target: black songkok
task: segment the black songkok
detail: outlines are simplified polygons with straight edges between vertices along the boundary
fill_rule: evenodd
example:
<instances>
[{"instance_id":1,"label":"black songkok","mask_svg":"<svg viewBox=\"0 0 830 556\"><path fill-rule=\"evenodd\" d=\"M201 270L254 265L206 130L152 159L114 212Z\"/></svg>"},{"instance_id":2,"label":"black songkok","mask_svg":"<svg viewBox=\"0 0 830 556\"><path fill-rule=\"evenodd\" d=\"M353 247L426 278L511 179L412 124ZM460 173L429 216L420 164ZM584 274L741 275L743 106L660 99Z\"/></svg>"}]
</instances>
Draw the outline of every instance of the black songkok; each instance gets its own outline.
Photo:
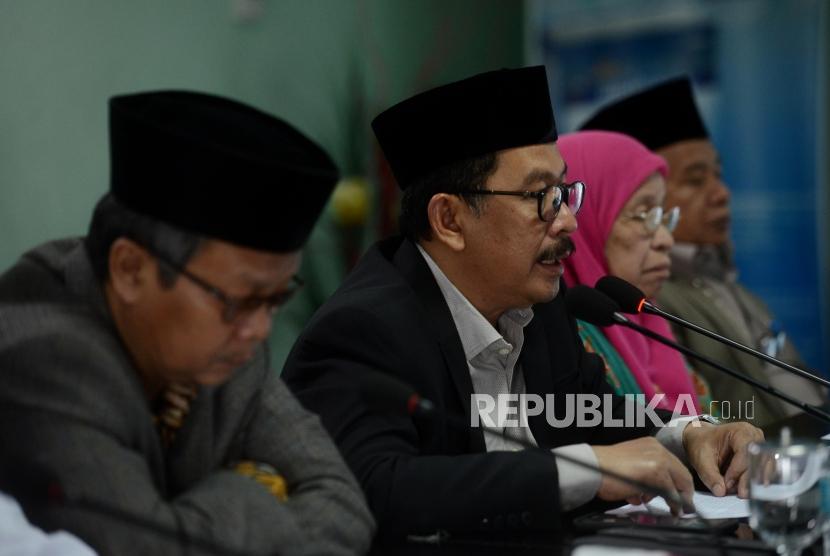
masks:
<instances>
[{"instance_id":1,"label":"black songkok","mask_svg":"<svg viewBox=\"0 0 830 556\"><path fill-rule=\"evenodd\" d=\"M558 139L544 65L520 69L505 69L484 73L423 92L395 105L381 113L371 122L374 132L401 189L406 189L414 181L448 164L510 148L554 142Z\"/></svg>"},{"instance_id":2,"label":"black songkok","mask_svg":"<svg viewBox=\"0 0 830 556\"><path fill-rule=\"evenodd\" d=\"M284 121L236 101L207 94L183 91L154 91L113 97L109 102L110 120L111 192L116 199L130 209L188 231L254 249L277 252L289 252L299 249L307 239L338 178L337 169L329 157L320 147Z\"/></svg>"},{"instance_id":3,"label":"black songkok","mask_svg":"<svg viewBox=\"0 0 830 556\"><path fill-rule=\"evenodd\" d=\"M690 80L686 76L666 81L605 106L581 126L580 130L602 130L619 132L633 137L653 151L681 141L697 139L708 139L709 135L697 109Z\"/></svg>"}]
</instances>

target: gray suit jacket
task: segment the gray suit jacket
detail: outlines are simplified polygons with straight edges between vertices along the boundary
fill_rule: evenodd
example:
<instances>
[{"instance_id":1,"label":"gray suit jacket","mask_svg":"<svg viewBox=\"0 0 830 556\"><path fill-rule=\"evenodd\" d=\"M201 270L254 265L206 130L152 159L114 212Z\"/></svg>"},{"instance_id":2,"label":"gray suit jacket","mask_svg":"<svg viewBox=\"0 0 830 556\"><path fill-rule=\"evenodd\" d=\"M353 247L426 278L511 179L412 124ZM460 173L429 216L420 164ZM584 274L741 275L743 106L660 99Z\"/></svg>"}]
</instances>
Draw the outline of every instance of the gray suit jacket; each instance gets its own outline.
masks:
<instances>
[{"instance_id":1,"label":"gray suit jacket","mask_svg":"<svg viewBox=\"0 0 830 556\"><path fill-rule=\"evenodd\" d=\"M0 278L0 463L5 469L5 487L18 493L30 518L45 528L63 528L77 534L101 552L115 554L204 553L195 538L248 554L355 554L367 551L375 525L358 487L317 417L304 410L268 366L264 346L256 358L220 387L202 388L172 446L166 450L161 444L142 386L109 316L100 287L94 277L80 239L51 242L28 253ZM242 458L271 464L288 481L289 501L281 503L261 485L224 467ZM64 500L46 503L47 493L59 486Z\"/></svg>"},{"instance_id":2,"label":"gray suit jacket","mask_svg":"<svg viewBox=\"0 0 830 556\"><path fill-rule=\"evenodd\" d=\"M717 272L725 263L719 259L707 265L694 265L698 260L688 261L673 255L671 279L664 284L659 295L658 302L663 309L698 325L756 349L761 349L759 342L760 334L767 329L774 318L764 303L737 282L718 288L712 286L727 283ZM778 399L700 362L691 362L710 384L713 399L717 402L713 408L720 411L726 420L749 420L753 425L763 428L768 435L772 435L783 425L794 427L799 434L817 435L822 429L811 418ZM681 327L672 326L678 342L721 363L734 370L780 389L801 400L814 405L822 405L825 401L820 387L734 349ZM776 357L791 364L805 368L791 342L787 341Z\"/></svg>"}]
</instances>

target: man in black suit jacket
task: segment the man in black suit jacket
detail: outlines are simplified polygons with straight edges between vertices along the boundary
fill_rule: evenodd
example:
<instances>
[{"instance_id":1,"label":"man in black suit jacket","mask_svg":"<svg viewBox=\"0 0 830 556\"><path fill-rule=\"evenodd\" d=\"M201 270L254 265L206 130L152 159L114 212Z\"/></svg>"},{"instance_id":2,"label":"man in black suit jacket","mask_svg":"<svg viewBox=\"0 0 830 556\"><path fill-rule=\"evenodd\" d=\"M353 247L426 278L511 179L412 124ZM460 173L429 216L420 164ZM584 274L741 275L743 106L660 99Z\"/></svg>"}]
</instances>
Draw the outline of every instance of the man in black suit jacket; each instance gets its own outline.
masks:
<instances>
[{"instance_id":1,"label":"man in black suit jacket","mask_svg":"<svg viewBox=\"0 0 830 556\"><path fill-rule=\"evenodd\" d=\"M639 499L639 490L553 458L541 450L518 450L523 440L688 497L693 487L692 477L680 458L686 458L716 495L745 488L745 445L762 434L749 425L678 427L656 431L653 427L552 427L545 414L521 413L515 427L502 420L488 425L504 438L470 425L483 409L473 395L555 394L555 417L563 418L565 394L611 394L599 357L584 352L573 319L566 313L560 288L561 260L572 253L571 235L586 186L565 183L566 166L555 146L556 134L544 67L486 73L417 95L385 111L372 124L403 193L401 223L405 237L384 240L370 250L338 291L313 318L288 357L283 377L307 408L319 413L364 489L383 535L491 530L550 530L558 524L560 511L575 508L595 498L611 501ZM379 371L402 380L434 403L438 412L427 418L385 414L364 401L359 374ZM623 415L623 399L613 398L613 415Z\"/></svg>"}]
</instances>

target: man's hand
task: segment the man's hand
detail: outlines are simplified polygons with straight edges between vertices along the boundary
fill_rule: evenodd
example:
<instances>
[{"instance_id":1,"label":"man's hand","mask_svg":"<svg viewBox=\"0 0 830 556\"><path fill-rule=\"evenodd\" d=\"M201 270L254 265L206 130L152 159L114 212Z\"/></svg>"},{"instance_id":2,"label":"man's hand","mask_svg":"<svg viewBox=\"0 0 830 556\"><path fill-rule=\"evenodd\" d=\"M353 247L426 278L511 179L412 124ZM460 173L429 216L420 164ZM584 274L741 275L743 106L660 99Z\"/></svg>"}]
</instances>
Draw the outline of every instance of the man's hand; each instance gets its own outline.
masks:
<instances>
[{"instance_id":1,"label":"man's hand","mask_svg":"<svg viewBox=\"0 0 830 556\"><path fill-rule=\"evenodd\" d=\"M654 437L645 437L608 446L592 446L598 461L600 469L614 473L669 492L684 501L686 506L691 507L694 487L692 475L681 461L664 447ZM607 501L616 501L625 500L630 503L639 504L642 498L649 499L653 496L647 496L634 486L624 483L603 475L597 497ZM675 501L666 500L675 516L683 510Z\"/></svg>"},{"instance_id":2,"label":"man's hand","mask_svg":"<svg viewBox=\"0 0 830 556\"><path fill-rule=\"evenodd\" d=\"M692 421L685 428L683 434L683 442L688 459L702 481L716 496L736 493L741 498L748 498L748 457L747 448L749 443L764 441L764 434L760 429L744 422L725 424L716 426Z\"/></svg>"}]
</instances>

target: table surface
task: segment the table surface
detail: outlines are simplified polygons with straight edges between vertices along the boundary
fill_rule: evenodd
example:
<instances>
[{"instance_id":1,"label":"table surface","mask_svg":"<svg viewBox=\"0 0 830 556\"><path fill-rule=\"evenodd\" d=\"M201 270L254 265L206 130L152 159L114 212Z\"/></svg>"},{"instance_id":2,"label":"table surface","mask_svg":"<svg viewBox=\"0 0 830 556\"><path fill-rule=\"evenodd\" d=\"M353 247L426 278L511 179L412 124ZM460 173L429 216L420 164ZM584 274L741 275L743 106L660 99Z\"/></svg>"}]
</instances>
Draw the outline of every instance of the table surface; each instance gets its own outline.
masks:
<instances>
[{"instance_id":1,"label":"table surface","mask_svg":"<svg viewBox=\"0 0 830 556\"><path fill-rule=\"evenodd\" d=\"M745 522L733 533L715 538L710 534L705 533L640 527L612 528L583 535L573 534L545 537L504 539L490 538L443 538L438 542L427 543L423 542L376 543L371 552L371 556L399 555L404 556L431 555L452 556L518 554L532 556L568 556L576 547L590 544L624 548L637 548L666 551L683 556L742 556L775 554L775 551L756 538ZM815 545L805 550L801 556L822 556L822 547L820 539Z\"/></svg>"}]
</instances>

